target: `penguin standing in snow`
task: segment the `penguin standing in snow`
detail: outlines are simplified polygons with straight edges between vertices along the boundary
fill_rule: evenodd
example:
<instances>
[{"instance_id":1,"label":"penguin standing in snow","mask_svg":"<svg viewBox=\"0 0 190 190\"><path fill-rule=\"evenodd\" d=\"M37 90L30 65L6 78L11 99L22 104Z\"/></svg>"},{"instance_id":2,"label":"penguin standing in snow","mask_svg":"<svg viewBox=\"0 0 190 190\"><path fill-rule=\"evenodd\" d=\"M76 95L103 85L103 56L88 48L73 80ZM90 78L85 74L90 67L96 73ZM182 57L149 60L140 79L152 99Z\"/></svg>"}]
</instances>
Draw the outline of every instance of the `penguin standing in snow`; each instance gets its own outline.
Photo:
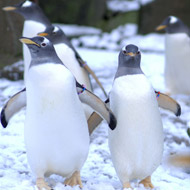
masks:
<instances>
[{"instance_id":1,"label":"penguin standing in snow","mask_svg":"<svg viewBox=\"0 0 190 190\"><path fill-rule=\"evenodd\" d=\"M8 6L3 8L4 11L13 11L23 16L25 20L24 23L23 30L22 34L23 36L32 37L36 36L38 32L45 30L46 27L51 25L50 21L48 19L44 14L40 7L35 3L31 1L27 0L13 6ZM31 58L30 53L26 45L23 45L23 49L24 65L24 77L25 81L26 81L28 69L31 61Z\"/></svg>"},{"instance_id":2,"label":"penguin standing in snow","mask_svg":"<svg viewBox=\"0 0 190 190\"><path fill-rule=\"evenodd\" d=\"M141 180L140 183L149 188L153 188L151 181L151 175L161 163L163 151L163 128L155 93L150 83L142 71L140 67L141 54L137 46L133 45L128 45L119 53L119 63L118 67L110 94L110 107L117 119L117 127L113 132L109 130L109 146L114 167L119 178L123 185L123 188L130 188L130 181L136 179Z\"/></svg>"},{"instance_id":3,"label":"penguin standing in snow","mask_svg":"<svg viewBox=\"0 0 190 190\"><path fill-rule=\"evenodd\" d=\"M174 94L185 94L189 95L190 93L190 87L189 83L190 79L190 31L188 27L178 18L173 16L170 16L165 19L161 25L156 28L157 32L164 29L166 33L165 38L165 81L166 87L169 93Z\"/></svg>"},{"instance_id":4,"label":"penguin standing in snow","mask_svg":"<svg viewBox=\"0 0 190 190\"><path fill-rule=\"evenodd\" d=\"M89 143L89 137L88 128L84 112L80 100L85 103L90 105L94 109L104 118L106 119L112 129L114 129L116 125L116 121L114 116L112 113L99 98L83 87L77 82L72 74L64 65L58 57L52 44L49 40L43 37L36 37L32 38L20 38L21 42L26 44L30 51L32 60L29 69L26 84L26 100L27 102L25 128L25 140L28 160L29 164L37 179L36 184L39 190L43 189L47 190L51 189L44 180L44 176L53 174L57 174L66 177L65 184L72 186L78 185L82 188L82 183L80 177L80 171L88 155Z\"/></svg>"}]
</instances>

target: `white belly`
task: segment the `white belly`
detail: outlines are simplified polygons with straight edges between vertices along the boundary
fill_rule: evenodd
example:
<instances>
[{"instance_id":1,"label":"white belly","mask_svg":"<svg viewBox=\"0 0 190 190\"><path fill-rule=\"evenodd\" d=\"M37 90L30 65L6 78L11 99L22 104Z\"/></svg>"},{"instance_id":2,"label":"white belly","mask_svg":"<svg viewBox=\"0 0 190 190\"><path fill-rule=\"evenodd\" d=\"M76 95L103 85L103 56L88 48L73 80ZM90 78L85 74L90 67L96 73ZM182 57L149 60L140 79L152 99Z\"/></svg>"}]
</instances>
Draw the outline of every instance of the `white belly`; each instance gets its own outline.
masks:
<instances>
[{"instance_id":1,"label":"white belly","mask_svg":"<svg viewBox=\"0 0 190 190\"><path fill-rule=\"evenodd\" d=\"M42 32L45 30L45 25L42 24L34 21L32 21L28 20L24 22L23 31L23 37L33 37L37 36L37 33ZM31 61L31 57L30 52L28 48L24 43L23 46L23 50L24 66L24 79L26 83L26 80L29 66Z\"/></svg>"},{"instance_id":2,"label":"white belly","mask_svg":"<svg viewBox=\"0 0 190 190\"><path fill-rule=\"evenodd\" d=\"M163 132L162 123L157 103L154 92L149 82L144 75L130 75L122 77L115 80L112 90L110 94L110 106L114 113L117 119L117 128L113 131L109 130L109 145L111 153L112 160L117 173L122 183L127 182L134 179L143 179L148 176L158 167L160 163L162 158L163 148Z\"/></svg>"},{"instance_id":3,"label":"white belly","mask_svg":"<svg viewBox=\"0 0 190 190\"><path fill-rule=\"evenodd\" d=\"M73 74L79 83L85 85L85 86L88 90L92 91L91 85L88 74L85 70L84 68L80 67L80 66L76 58L75 57L74 53L71 48L70 48L66 45L63 43L61 44L54 45L56 52L58 56L65 65ZM87 120L88 119L92 113L93 111L88 105L84 104L83 105L85 112Z\"/></svg>"},{"instance_id":4,"label":"white belly","mask_svg":"<svg viewBox=\"0 0 190 190\"><path fill-rule=\"evenodd\" d=\"M75 171L79 171L84 163L87 157L89 145L89 137L87 124L84 112L76 92L75 83L73 76L67 69L60 65L61 66L48 65L34 66L29 70L27 83L26 87L27 91L27 110L26 117L25 138L28 160L32 170L39 178L53 173L65 176L69 176Z\"/></svg>"},{"instance_id":5,"label":"white belly","mask_svg":"<svg viewBox=\"0 0 190 190\"><path fill-rule=\"evenodd\" d=\"M66 66L73 74L77 80L80 84L84 84L88 90L89 89L91 92L91 87L89 78L87 73L84 68L80 67L80 66L76 58L75 57L74 53L71 48L70 48L66 45L63 42L62 44L54 45L56 52L58 56Z\"/></svg>"},{"instance_id":6,"label":"white belly","mask_svg":"<svg viewBox=\"0 0 190 190\"><path fill-rule=\"evenodd\" d=\"M182 34L166 34L165 49L165 80L166 86L171 93L174 94L190 94L190 87L189 83L190 79L190 39L186 34L180 33Z\"/></svg>"}]
</instances>

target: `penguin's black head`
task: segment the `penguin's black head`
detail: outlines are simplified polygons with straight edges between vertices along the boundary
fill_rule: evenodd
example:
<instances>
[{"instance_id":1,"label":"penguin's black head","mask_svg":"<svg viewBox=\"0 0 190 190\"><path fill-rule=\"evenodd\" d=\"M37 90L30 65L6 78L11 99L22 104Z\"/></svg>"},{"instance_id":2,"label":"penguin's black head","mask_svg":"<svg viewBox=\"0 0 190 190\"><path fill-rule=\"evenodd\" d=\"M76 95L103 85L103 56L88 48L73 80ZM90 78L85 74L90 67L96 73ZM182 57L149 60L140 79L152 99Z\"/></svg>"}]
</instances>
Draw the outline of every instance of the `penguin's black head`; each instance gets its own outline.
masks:
<instances>
[{"instance_id":1,"label":"penguin's black head","mask_svg":"<svg viewBox=\"0 0 190 190\"><path fill-rule=\"evenodd\" d=\"M20 41L28 46L28 47L30 51L32 60L30 66L30 67L33 66L41 64L51 63L58 64L63 64L59 58L58 57L56 53L53 45L51 41L44 37L36 36L38 37L28 38L24 37L20 38Z\"/></svg>"},{"instance_id":2,"label":"penguin's black head","mask_svg":"<svg viewBox=\"0 0 190 190\"><path fill-rule=\"evenodd\" d=\"M42 37L36 36L38 37L28 38L24 37L20 38L20 41L28 46L29 49L31 54L32 58L38 58L43 59L47 57L48 58L54 55L55 53L56 55L55 50L51 41L50 41L44 37Z\"/></svg>"},{"instance_id":3,"label":"penguin's black head","mask_svg":"<svg viewBox=\"0 0 190 190\"><path fill-rule=\"evenodd\" d=\"M157 31L164 30L165 30L166 33L174 34L175 33L185 33L189 34L189 30L185 24L178 18L174 16L169 16L162 22L163 23L156 28Z\"/></svg>"},{"instance_id":4,"label":"penguin's black head","mask_svg":"<svg viewBox=\"0 0 190 190\"><path fill-rule=\"evenodd\" d=\"M60 40L64 34L64 33L58 26L54 26L53 25L46 27L45 31L37 34L39 35L37 36L44 36L48 39L54 44L60 43L61 42Z\"/></svg>"},{"instance_id":5,"label":"penguin's black head","mask_svg":"<svg viewBox=\"0 0 190 190\"><path fill-rule=\"evenodd\" d=\"M18 13L23 16L25 20L31 20L39 22L47 26L51 24L47 17L44 14L40 7L35 3L29 0L25 0L25 1L20 3L13 6L4 7L3 10L6 11L13 11L17 13Z\"/></svg>"},{"instance_id":6,"label":"penguin's black head","mask_svg":"<svg viewBox=\"0 0 190 190\"><path fill-rule=\"evenodd\" d=\"M142 52L140 52L138 47L132 44L125 46L121 51L119 55L119 63L120 67L121 65L134 68L139 67L140 67L141 53Z\"/></svg>"},{"instance_id":7,"label":"penguin's black head","mask_svg":"<svg viewBox=\"0 0 190 190\"><path fill-rule=\"evenodd\" d=\"M13 6L4 7L3 10L8 11L13 11L18 13L22 15L25 19L32 15L35 11L38 6L37 4L31 1L27 0L25 1L24 1L20 3Z\"/></svg>"}]
</instances>

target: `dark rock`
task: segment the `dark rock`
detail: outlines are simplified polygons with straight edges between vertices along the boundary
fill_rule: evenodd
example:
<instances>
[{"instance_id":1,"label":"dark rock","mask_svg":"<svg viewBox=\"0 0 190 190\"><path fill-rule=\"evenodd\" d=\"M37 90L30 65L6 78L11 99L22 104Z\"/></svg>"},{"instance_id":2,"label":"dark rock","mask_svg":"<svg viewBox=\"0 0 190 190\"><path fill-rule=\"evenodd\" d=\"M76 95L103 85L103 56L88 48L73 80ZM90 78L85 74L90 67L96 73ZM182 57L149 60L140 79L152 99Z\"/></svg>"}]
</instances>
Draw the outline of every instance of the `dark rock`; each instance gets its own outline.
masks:
<instances>
[{"instance_id":1,"label":"dark rock","mask_svg":"<svg viewBox=\"0 0 190 190\"><path fill-rule=\"evenodd\" d=\"M23 61L19 61L11 65L6 66L1 70L0 71L0 78L6 78L10 80L19 80L23 79L23 75L24 67Z\"/></svg>"}]
</instances>

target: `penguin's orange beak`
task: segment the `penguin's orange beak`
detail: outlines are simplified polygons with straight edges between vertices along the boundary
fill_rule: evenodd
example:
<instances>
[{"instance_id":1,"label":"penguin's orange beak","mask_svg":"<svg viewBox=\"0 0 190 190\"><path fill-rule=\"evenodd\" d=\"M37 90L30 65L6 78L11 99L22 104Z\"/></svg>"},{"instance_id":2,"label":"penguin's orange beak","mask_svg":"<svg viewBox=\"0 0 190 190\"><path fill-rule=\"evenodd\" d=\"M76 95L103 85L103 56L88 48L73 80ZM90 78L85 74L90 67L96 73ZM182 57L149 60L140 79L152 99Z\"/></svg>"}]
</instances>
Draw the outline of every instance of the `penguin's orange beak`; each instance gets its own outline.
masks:
<instances>
[{"instance_id":1,"label":"penguin's orange beak","mask_svg":"<svg viewBox=\"0 0 190 190\"><path fill-rule=\"evenodd\" d=\"M136 53L130 52L129 53L125 53L128 55L132 57L135 57L136 55Z\"/></svg>"},{"instance_id":2,"label":"penguin's orange beak","mask_svg":"<svg viewBox=\"0 0 190 190\"><path fill-rule=\"evenodd\" d=\"M156 31L159 31L164 29L168 26L166 25L161 25L157 27L156 26Z\"/></svg>"},{"instance_id":3,"label":"penguin's orange beak","mask_svg":"<svg viewBox=\"0 0 190 190\"><path fill-rule=\"evenodd\" d=\"M17 9L16 7L10 6L6 6L8 7L3 7L2 10L7 11L13 11Z\"/></svg>"},{"instance_id":4,"label":"penguin's orange beak","mask_svg":"<svg viewBox=\"0 0 190 190\"><path fill-rule=\"evenodd\" d=\"M43 33L39 33L36 35L44 37L49 35L47 34L49 33L47 33L41 32Z\"/></svg>"},{"instance_id":5,"label":"penguin's orange beak","mask_svg":"<svg viewBox=\"0 0 190 190\"><path fill-rule=\"evenodd\" d=\"M28 38L21 38L19 39L22 43L27 44L32 44L37 46L40 47L40 45Z\"/></svg>"}]
</instances>

